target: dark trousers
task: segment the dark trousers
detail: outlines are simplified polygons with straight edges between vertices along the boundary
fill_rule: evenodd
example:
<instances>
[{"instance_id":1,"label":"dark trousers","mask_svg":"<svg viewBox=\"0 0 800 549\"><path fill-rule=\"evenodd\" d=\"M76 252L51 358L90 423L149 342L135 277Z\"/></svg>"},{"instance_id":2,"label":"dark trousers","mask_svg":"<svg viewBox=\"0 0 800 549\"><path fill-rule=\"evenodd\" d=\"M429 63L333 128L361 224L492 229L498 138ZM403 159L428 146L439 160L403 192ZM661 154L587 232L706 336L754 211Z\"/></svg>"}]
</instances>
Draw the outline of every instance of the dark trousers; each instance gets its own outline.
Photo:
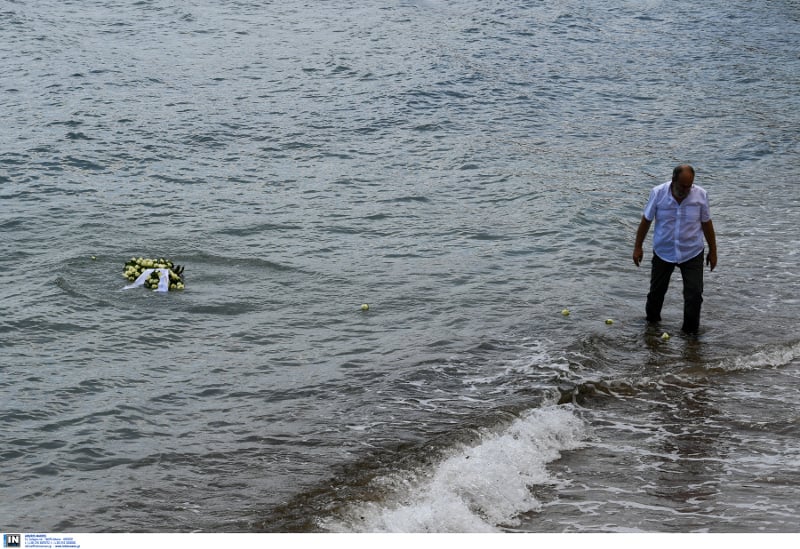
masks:
<instances>
[{"instance_id":1,"label":"dark trousers","mask_svg":"<svg viewBox=\"0 0 800 549\"><path fill-rule=\"evenodd\" d=\"M647 298L646 309L647 321L656 322L661 320L661 311L672 273L676 266L680 268L683 281L684 313L682 330L687 333L693 334L698 332L703 290L703 270L704 252L683 263L676 264L665 261L653 254L650 288Z\"/></svg>"}]
</instances>

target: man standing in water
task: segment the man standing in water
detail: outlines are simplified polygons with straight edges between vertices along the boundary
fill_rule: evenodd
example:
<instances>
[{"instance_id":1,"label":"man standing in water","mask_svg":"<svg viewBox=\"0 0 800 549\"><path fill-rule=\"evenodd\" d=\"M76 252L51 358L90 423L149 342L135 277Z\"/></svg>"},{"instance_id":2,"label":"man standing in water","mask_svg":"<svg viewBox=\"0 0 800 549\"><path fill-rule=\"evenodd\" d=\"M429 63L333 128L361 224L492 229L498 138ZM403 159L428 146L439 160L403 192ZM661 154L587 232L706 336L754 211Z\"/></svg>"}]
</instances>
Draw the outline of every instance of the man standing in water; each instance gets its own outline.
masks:
<instances>
[{"instance_id":1,"label":"man standing in water","mask_svg":"<svg viewBox=\"0 0 800 549\"><path fill-rule=\"evenodd\" d=\"M695 173L691 165L681 165L674 168L671 180L652 189L637 231L633 255L633 260L637 268L643 260L643 243L651 224L655 220L650 288L647 298L646 311L648 323L661 321L661 311L672 273L676 265L680 268L683 281L684 313L682 330L689 334L696 334L699 326L703 287L703 277L704 235L709 247L706 262L713 271L717 263L717 245L706 192L703 188L693 184Z\"/></svg>"}]
</instances>

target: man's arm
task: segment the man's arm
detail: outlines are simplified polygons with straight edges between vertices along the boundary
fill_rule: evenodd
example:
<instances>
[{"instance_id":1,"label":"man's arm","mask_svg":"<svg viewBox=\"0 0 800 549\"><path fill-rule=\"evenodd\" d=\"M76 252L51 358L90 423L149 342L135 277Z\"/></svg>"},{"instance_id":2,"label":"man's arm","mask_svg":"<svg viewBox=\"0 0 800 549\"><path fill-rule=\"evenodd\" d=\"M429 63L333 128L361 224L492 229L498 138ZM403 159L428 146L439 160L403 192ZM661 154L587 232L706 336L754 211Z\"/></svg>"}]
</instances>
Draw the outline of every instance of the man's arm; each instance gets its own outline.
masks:
<instances>
[{"instance_id":1,"label":"man's arm","mask_svg":"<svg viewBox=\"0 0 800 549\"><path fill-rule=\"evenodd\" d=\"M706 240L708 242L709 250L707 257L706 262L710 266L710 270L713 271L717 263L717 249L715 233L712 221L710 220L706 222L701 222L701 226Z\"/></svg>"},{"instance_id":2,"label":"man's arm","mask_svg":"<svg viewBox=\"0 0 800 549\"><path fill-rule=\"evenodd\" d=\"M636 235L636 237L633 254L633 260L636 266L638 267L642 261L644 255L642 245L643 247L644 240L651 224L644 216L642 216ZM713 233L713 227L712 229L712 235Z\"/></svg>"}]
</instances>

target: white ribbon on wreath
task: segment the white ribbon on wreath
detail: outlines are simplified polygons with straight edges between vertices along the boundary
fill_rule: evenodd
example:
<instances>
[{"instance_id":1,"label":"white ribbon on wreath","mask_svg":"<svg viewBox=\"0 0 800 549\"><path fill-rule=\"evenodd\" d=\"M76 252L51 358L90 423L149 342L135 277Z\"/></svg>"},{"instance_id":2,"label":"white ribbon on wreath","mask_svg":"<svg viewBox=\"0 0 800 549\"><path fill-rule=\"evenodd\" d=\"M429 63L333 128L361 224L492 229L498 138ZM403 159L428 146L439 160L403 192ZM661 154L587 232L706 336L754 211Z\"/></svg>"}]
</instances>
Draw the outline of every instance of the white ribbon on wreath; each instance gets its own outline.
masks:
<instances>
[{"instance_id":1,"label":"white ribbon on wreath","mask_svg":"<svg viewBox=\"0 0 800 549\"><path fill-rule=\"evenodd\" d=\"M142 273L132 284L127 285L122 289L130 289L140 287L144 285L147 279L153 271L158 271L159 275L159 283L157 289L154 291L163 292L168 292L170 284L169 269L164 268L152 269L145 269Z\"/></svg>"}]
</instances>

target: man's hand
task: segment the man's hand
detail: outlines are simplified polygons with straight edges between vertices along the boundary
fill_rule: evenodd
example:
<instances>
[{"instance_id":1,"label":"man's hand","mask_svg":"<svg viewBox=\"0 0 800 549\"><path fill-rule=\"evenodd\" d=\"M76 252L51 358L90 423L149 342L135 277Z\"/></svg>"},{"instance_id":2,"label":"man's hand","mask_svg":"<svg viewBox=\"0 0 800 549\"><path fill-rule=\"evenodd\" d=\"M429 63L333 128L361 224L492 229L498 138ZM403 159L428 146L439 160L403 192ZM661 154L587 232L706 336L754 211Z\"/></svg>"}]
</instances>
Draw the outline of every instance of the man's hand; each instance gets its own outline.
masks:
<instances>
[{"instance_id":1,"label":"man's hand","mask_svg":"<svg viewBox=\"0 0 800 549\"><path fill-rule=\"evenodd\" d=\"M717 264L716 239L715 232L712 221L710 220L701 224L704 235L709 246L709 252L707 256L706 263L710 266L710 270L713 271Z\"/></svg>"},{"instance_id":2,"label":"man's hand","mask_svg":"<svg viewBox=\"0 0 800 549\"><path fill-rule=\"evenodd\" d=\"M713 250L708 253L706 260L706 264L710 266L710 270L713 271L716 266L717 262L717 255L716 250Z\"/></svg>"},{"instance_id":3,"label":"man's hand","mask_svg":"<svg viewBox=\"0 0 800 549\"><path fill-rule=\"evenodd\" d=\"M643 260L644 255L643 250L643 244L651 223L643 216L642 216L637 232L634 247L633 256L633 260L637 268Z\"/></svg>"},{"instance_id":4,"label":"man's hand","mask_svg":"<svg viewBox=\"0 0 800 549\"><path fill-rule=\"evenodd\" d=\"M644 254L643 250L641 246L637 246L634 248L633 255L633 260L636 266L638 267L643 260Z\"/></svg>"}]
</instances>

